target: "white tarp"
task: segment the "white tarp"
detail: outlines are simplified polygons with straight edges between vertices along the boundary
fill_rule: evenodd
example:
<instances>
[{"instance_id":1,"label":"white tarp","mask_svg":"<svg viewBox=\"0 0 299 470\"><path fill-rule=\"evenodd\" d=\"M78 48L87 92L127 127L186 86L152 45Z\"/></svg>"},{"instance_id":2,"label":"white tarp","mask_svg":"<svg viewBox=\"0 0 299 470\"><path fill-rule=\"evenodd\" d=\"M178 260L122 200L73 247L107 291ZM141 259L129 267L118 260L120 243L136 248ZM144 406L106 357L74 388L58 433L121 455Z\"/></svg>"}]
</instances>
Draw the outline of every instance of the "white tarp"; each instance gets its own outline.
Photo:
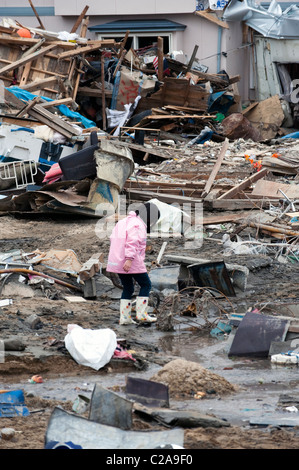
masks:
<instances>
[{"instance_id":1,"label":"white tarp","mask_svg":"<svg viewBox=\"0 0 299 470\"><path fill-rule=\"evenodd\" d=\"M111 359L117 346L117 340L116 335L113 330L107 328L105 329L92 330L83 328L75 324L73 325L68 325L68 332L64 339L66 348L77 363L98 370L105 366Z\"/></svg>"}]
</instances>

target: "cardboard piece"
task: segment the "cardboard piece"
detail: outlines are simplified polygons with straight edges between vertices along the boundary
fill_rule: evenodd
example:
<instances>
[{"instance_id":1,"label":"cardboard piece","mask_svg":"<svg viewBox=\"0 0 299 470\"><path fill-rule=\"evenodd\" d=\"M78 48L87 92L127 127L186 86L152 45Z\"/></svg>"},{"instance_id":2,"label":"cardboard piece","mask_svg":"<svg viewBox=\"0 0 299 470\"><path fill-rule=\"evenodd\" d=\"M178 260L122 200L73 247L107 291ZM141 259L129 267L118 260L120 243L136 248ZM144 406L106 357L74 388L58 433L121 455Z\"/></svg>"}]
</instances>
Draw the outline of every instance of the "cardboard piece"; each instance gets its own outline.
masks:
<instances>
[{"instance_id":1,"label":"cardboard piece","mask_svg":"<svg viewBox=\"0 0 299 470\"><path fill-rule=\"evenodd\" d=\"M281 103L278 95L274 96L260 102L255 106L247 112L246 111L243 113L246 117L251 123L259 132L263 140L271 139L275 137L285 118Z\"/></svg>"}]
</instances>

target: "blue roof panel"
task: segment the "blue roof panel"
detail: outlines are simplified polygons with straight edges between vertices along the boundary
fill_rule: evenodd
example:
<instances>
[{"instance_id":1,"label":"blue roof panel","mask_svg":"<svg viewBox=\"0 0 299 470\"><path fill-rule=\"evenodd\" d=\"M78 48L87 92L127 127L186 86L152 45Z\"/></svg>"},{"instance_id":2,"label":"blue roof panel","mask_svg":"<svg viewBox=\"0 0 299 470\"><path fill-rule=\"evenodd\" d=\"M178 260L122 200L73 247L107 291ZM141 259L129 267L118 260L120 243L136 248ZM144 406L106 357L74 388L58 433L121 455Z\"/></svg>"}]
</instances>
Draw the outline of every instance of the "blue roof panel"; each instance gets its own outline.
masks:
<instances>
[{"instance_id":1,"label":"blue roof panel","mask_svg":"<svg viewBox=\"0 0 299 470\"><path fill-rule=\"evenodd\" d=\"M158 19L154 20L118 20L111 22L93 26L87 28L91 31L101 33L114 33L118 32L122 33L126 33L126 31L135 32L148 32L169 31L173 31L184 30L186 27L186 25L168 20Z\"/></svg>"}]
</instances>

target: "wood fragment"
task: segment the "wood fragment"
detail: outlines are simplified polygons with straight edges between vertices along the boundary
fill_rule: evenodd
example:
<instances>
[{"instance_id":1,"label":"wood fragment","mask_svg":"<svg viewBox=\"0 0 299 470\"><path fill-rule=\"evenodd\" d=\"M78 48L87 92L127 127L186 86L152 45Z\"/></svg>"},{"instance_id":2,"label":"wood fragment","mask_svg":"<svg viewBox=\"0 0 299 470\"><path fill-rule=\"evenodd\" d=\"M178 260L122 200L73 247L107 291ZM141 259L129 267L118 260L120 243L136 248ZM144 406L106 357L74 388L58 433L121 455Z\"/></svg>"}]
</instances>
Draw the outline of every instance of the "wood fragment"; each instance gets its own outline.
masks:
<instances>
[{"instance_id":1,"label":"wood fragment","mask_svg":"<svg viewBox=\"0 0 299 470\"><path fill-rule=\"evenodd\" d=\"M163 48L164 42L162 37L158 37L158 80L162 82L163 81L164 71L164 57Z\"/></svg>"},{"instance_id":2,"label":"wood fragment","mask_svg":"<svg viewBox=\"0 0 299 470\"><path fill-rule=\"evenodd\" d=\"M101 58L101 74L102 94L102 126L103 130L106 130L106 108L105 89L105 59L102 53Z\"/></svg>"},{"instance_id":3,"label":"wood fragment","mask_svg":"<svg viewBox=\"0 0 299 470\"><path fill-rule=\"evenodd\" d=\"M77 30L84 18L89 8L90 7L86 5L79 16L75 23L70 32L72 35L72 33L76 33Z\"/></svg>"},{"instance_id":4,"label":"wood fragment","mask_svg":"<svg viewBox=\"0 0 299 470\"><path fill-rule=\"evenodd\" d=\"M228 149L229 141L228 139L225 139L216 162L208 180L205 186L202 196L204 198L207 196L214 182L216 176L219 170L226 153L227 149Z\"/></svg>"},{"instance_id":5,"label":"wood fragment","mask_svg":"<svg viewBox=\"0 0 299 470\"><path fill-rule=\"evenodd\" d=\"M268 170L267 169L263 169L246 179L238 185L233 188L222 195L218 198L218 200L225 199L230 199L232 198L245 189L251 186L251 184L263 178L268 174Z\"/></svg>"},{"instance_id":6,"label":"wood fragment","mask_svg":"<svg viewBox=\"0 0 299 470\"><path fill-rule=\"evenodd\" d=\"M40 25L41 29L45 30L45 28L35 8L31 0L28 0L31 7Z\"/></svg>"}]
</instances>

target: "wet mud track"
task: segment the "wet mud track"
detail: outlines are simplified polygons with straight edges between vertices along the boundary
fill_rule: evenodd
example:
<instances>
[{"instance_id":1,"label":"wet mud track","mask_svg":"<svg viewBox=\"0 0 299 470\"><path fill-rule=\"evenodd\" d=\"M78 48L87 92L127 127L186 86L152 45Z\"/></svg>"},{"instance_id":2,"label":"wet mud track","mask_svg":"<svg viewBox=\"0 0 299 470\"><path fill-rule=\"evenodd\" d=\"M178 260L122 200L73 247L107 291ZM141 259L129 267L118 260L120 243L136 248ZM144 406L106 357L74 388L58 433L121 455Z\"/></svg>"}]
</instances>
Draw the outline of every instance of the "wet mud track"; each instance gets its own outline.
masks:
<instances>
[{"instance_id":1,"label":"wet mud track","mask_svg":"<svg viewBox=\"0 0 299 470\"><path fill-rule=\"evenodd\" d=\"M96 382L124 396L127 375L150 379L166 364L175 359L180 358L195 362L239 387L238 392L222 396L207 393L203 399L197 399L193 396L171 397L170 404L172 408L182 410L196 410L230 422L230 428L207 429L203 428L185 430L185 446L190 449L269 448L299 448L299 439L296 426L271 425L267 426L251 424L257 418L270 419L294 418L297 414L286 411L286 406L280 406L280 397L287 393L296 398L299 392L298 366L286 367L273 366L268 359L229 358L227 354L229 340L227 336L216 338L211 337L208 330L200 331L189 318L173 332L158 330L153 324L150 328L132 326L124 327L118 324L117 298L104 297L93 301L68 303L64 295L75 295L58 284L44 289L36 289L32 298L12 291L12 304L0 309L0 339L19 338L26 346L24 351L9 351L0 366L1 389L23 389L26 395L26 402L33 412L29 418L0 419L0 427L13 426L18 432L14 440L7 442L0 440L0 448L43 448L43 439L52 410L57 404L68 410L72 410L72 404L79 394L90 397ZM100 251L107 253L108 242L96 240L94 221L88 221L18 220L2 216L0 251L4 252L21 248L27 251L38 249L74 249L82 263L93 254ZM222 309L244 314L247 309L255 307L262 308L264 312L277 311L282 303L298 303L298 286L296 282L296 266L276 262L268 264L269 259L258 263L258 267L252 265L254 257L234 257L229 262L252 264L246 291L229 300ZM131 360L113 359L102 371L94 371L75 362L62 347L69 323L76 323L85 328L95 328L111 327L116 333L118 338L123 338L138 359L134 365ZM223 258L218 245L204 242L202 249L191 256ZM27 323L28 318L35 313L41 321L37 329L32 329ZM179 241L169 241L168 248L170 253L178 254ZM148 258L149 262L158 254L162 241L158 240ZM29 383L34 374L42 375L43 383ZM138 422L137 429L152 429L148 424Z\"/></svg>"}]
</instances>

